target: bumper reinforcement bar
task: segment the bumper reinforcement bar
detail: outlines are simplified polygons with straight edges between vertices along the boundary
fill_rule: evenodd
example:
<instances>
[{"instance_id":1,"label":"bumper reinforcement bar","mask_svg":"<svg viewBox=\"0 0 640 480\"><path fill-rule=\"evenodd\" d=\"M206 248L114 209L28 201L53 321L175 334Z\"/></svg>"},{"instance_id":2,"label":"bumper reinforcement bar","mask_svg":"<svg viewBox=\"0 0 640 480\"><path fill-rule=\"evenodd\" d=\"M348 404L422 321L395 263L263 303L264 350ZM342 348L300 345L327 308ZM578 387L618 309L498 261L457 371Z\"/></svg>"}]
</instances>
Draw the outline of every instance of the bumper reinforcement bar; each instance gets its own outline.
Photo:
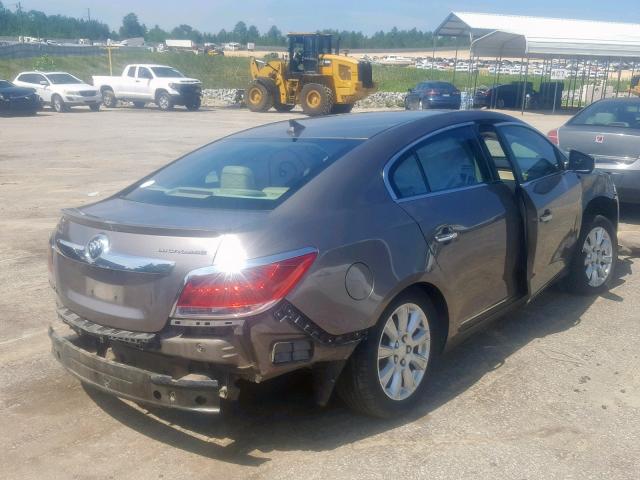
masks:
<instances>
[{"instance_id":1,"label":"bumper reinforcement bar","mask_svg":"<svg viewBox=\"0 0 640 480\"><path fill-rule=\"evenodd\" d=\"M83 382L113 395L138 402L157 406L209 413L218 413L220 409L219 384L215 379L200 380L174 379L167 375L159 374L106 359L77 346L70 340L58 334L50 326L49 333L52 344L52 354L67 370Z\"/></svg>"}]
</instances>

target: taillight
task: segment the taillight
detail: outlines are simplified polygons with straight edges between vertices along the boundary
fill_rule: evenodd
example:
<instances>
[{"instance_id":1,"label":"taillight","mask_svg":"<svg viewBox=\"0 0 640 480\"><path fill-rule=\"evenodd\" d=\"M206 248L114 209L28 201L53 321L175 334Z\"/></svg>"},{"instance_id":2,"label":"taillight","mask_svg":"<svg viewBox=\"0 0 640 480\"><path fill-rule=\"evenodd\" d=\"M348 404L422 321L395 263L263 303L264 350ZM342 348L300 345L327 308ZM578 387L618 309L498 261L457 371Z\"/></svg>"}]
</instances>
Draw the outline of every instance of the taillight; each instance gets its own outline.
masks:
<instances>
[{"instance_id":1,"label":"taillight","mask_svg":"<svg viewBox=\"0 0 640 480\"><path fill-rule=\"evenodd\" d=\"M189 274L176 305L174 317L193 317L206 318L248 316L265 310L274 305L288 294L304 275L317 257L317 252L312 252L279 260L269 263L256 265L249 262L244 267L229 269L214 267L197 270Z\"/></svg>"},{"instance_id":2,"label":"taillight","mask_svg":"<svg viewBox=\"0 0 640 480\"><path fill-rule=\"evenodd\" d=\"M548 138L551 142L552 143L557 146L559 145L559 136L558 129L554 129L550 131L549 131L547 135Z\"/></svg>"},{"instance_id":3,"label":"taillight","mask_svg":"<svg viewBox=\"0 0 640 480\"><path fill-rule=\"evenodd\" d=\"M440 93L440 91L436 89L429 89L431 90L427 90L426 93L428 95L439 95Z\"/></svg>"}]
</instances>

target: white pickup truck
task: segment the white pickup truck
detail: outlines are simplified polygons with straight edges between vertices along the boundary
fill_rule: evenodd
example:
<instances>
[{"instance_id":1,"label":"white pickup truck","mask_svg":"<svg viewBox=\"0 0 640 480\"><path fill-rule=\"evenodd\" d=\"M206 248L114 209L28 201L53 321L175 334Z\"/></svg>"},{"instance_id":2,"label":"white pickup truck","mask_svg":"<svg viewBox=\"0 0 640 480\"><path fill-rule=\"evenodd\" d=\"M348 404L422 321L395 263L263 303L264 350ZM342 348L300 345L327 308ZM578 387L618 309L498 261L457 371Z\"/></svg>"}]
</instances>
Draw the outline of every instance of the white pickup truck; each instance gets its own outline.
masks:
<instances>
[{"instance_id":1,"label":"white pickup truck","mask_svg":"<svg viewBox=\"0 0 640 480\"><path fill-rule=\"evenodd\" d=\"M104 106L111 108L117 107L118 100L130 101L138 108L143 108L146 103L154 103L162 110L170 110L176 105L183 105L190 110L198 110L201 104L201 98L202 84L199 80L185 77L181 72L169 66L148 64L132 64L125 67L121 76L93 76L93 84L102 94Z\"/></svg>"}]
</instances>

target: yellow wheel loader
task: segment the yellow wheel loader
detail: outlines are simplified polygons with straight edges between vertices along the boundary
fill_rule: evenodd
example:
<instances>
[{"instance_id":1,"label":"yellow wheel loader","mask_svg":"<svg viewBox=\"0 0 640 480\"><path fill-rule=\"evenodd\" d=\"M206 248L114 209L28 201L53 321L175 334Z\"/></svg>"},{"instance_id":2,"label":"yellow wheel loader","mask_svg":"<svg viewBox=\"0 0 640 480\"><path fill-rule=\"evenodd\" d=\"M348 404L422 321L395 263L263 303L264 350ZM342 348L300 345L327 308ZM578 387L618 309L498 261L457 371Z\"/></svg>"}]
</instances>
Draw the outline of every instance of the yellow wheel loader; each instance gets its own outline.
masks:
<instances>
[{"instance_id":1,"label":"yellow wheel loader","mask_svg":"<svg viewBox=\"0 0 640 480\"><path fill-rule=\"evenodd\" d=\"M273 107L278 111L285 112L300 104L304 113L311 116L350 112L355 102L377 90L372 78L372 68L370 63L339 54L339 45L332 54L332 36L327 34L307 33L292 33L288 35L289 42L288 59L274 59L266 62L251 58L250 63L251 81L245 92L245 102L250 110L263 113Z\"/></svg>"}]
</instances>

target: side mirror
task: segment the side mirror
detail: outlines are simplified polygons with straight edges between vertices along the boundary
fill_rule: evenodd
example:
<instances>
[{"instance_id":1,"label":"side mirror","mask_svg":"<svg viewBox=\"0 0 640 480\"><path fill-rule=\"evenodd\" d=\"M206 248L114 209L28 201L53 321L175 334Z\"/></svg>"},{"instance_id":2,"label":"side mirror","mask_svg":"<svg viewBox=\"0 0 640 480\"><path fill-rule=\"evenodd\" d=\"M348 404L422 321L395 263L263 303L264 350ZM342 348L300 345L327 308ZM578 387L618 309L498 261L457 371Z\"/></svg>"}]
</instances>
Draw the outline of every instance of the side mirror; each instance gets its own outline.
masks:
<instances>
[{"instance_id":1,"label":"side mirror","mask_svg":"<svg viewBox=\"0 0 640 480\"><path fill-rule=\"evenodd\" d=\"M571 150L569 153L568 169L581 173L591 173L595 168L595 162L594 158L589 155L583 153L576 150Z\"/></svg>"}]
</instances>

